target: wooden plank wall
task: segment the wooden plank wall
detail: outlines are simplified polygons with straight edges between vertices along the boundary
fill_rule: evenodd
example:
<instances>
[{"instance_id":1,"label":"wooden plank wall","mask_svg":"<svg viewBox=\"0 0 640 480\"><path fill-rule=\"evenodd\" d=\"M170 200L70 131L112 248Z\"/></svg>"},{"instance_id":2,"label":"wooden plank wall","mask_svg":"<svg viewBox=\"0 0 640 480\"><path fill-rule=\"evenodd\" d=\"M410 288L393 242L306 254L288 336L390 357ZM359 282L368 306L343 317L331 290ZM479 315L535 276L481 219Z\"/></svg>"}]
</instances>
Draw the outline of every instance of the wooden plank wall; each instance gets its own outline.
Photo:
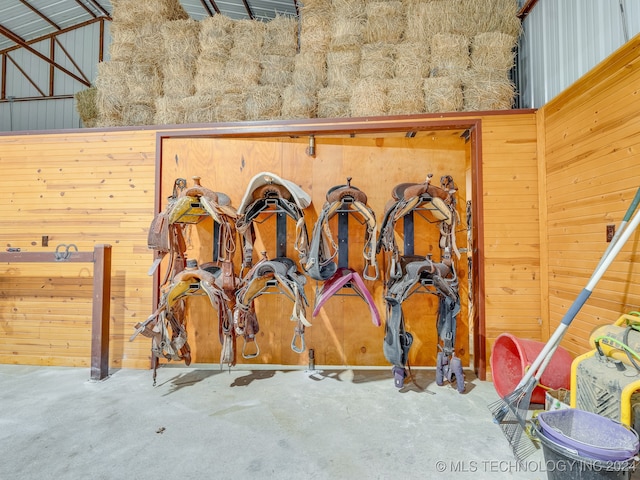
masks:
<instances>
[{"instance_id":1,"label":"wooden plank wall","mask_svg":"<svg viewBox=\"0 0 640 480\"><path fill-rule=\"evenodd\" d=\"M112 244L112 272L110 342L110 362L112 367L140 367L148 363L148 345L127 342L134 324L149 315L153 288L152 278L146 274L153 256L146 248L146 233L154 209L155 177L155 131L124 130L107 132L85 132L0 136L0 159L4 172L0 180L2 213L1 228L2 247L34 252L42 251L53 252L59 244L74 244L80 251L92 252L95 244ZM90 365L92 291L93 268L91 264L55 262L43 264L20 263L0 265L0 363L84 366ZM48 247L42 247L42 236L48 236Z\"/></svg>"},{"instance_id":2,"label":"wooden plank wall","mask_svg":"<svg viewBox=\"0 0 640 480\"><path fill-rule=\"evenodd\" d=\"M149 367L149 342L145 339L128 342L134 324L152 313L153 281L147 274L153 255L146 247L147 230L154 212L156 130L123 130L108 131L90 130L0 136L0 160L4 166L3 189L11 194L0 196L4 216L1 232L3 248L16 247L31 251L53 251L59 243L75 243L81 251L90 251L97 242L113 245L113 280L111 311L110 359L111 367L142 368ZM470 332L484 337L487 361L492 341L503 330L540 339L540 304L533 299L538 294L539 269L534 231L538 231L537 204L532 196L537 195L535 114L509 112L481 116L485 215L484 221L486 274L485 285L486 332ZM55 265L4 264L0 266L0 363L89 366L91 279L91 266ZM381 189L360 182L360 173L375 177L374 163L354 173L345 166L363 159L355 145L364 141L366 152L381 152L395 159L405 140L377 139L336 139L334 143L318 143L318 156L312 163L304 153L304 145L291 140L283 144L265 139L249 143L245 147L264 162L250 169L266 168L274 150L281 159L289 149L305 168L289 163L283 171L300 178L315 178L317 185L302 184L311 190L316 205L321 204L326 188L351 174L355 185L363 185L378 211L389 196L387 181ZM314 327L331 324L331 328L310 328L308 341L326 343L324 362L342 362L347 356L362 364L378 362L382 331L363 320L357 330L350 330L317 316ZM417 165L402 164L412 176L423 178L422 157L440 158L433 164L436 176L448 168L445 151L429 153L428 139L424 139L420 149L406 153ZM187 151L196 158L226 159L230 143L217 141L215 147L199 145ZM282 347L274 358L265 343L264 355L272 361L302 363L300 358L291 359L288 350L293 325L282 328ZM458 150L466 159L457 182L461 190L471 191L467 146ZM416 364L430 364L433 349L415 350ZM353 303L359 307L357 299L332 300L328 308L340 310ZM234 198L243 193L249 170L237 177ZM323 167L330 157L338 169L328 177ZM468 357L474 354L467 338L458 341ZM40 247L42 235L49 235L49 247ZM407 172L398 168L393 175L405 176ZM170 170L162 178L174 180ZM215 351L203 353L215 359ZM458 244L464 246L464 232ZM226 166L220 177L228 176ZM196 342L201 349L206 342ZM422 342L434 341L425 336ZM187 155L179 161L190 161Z\"/></svg>"},{"instance_id":3,"label":"wooden plank wall","mask_svg":"<svg viewBox=\"0 0 640 480\"><path fill-rule=\"evenodd\" d=\"M457 195L459 216L464 221L467 196L465 190L466 144L459 134L433 135L422 132L413 138L406 138L404 132L384 135L330 136L315 135L316 154L313 158L305 154L308 138L170 138L163 141L163 192L170 192L175 178L200 176L203 185L229 195L234 206L238 206L252 177L259 172L271 172L299 184L312 198L312 205L304 211L309 234L326 200L326 192L333 186L346 183L348 177L352 177L352 184L364 191L379 223L394 186L404 182L423 182L429 173L434 174L433 182L438 186L441 175L451 175L461 187ZM312 319L313 303L321 284L308 279L305 292L311 304L307 315L313 326L306 329L307 346L314 349L316 363L320 365L387 365L382 350L384 328L373 326L367 305L359 298L345 295L332 297L316 317ZM308 364L308 351L298 355L290 347L294 324L289 320L291 303L281 295L264 295L255 302L261 330L256 338L262 352L257 358L249 360L238 358L239 363ZM405 317L408 329L414 336L414 347L409 354L413 366L435 366L438 339L435 324L438 303L435 296L417 294L405 302ZM217 325L211 325L211 307L203 299L192 298L187 322L192 356L198 363L218 363L220 356L220 345L217 339ZM467 262L464 254L458 266L458 275L461 280L462 310L457 323L457 353L466 365L469 361L469 342L466 293ZM431 253L436 261L440 260L438 227L415 215L415 254ZM191 241L186 254L203 262L211 261L211 222L189 227ZM364 229L353 216L349 222L349 266L362 274L363 261ZM275 222L263 220L257 227L260 246L255 251L265 250L271 259L275 256ZM379 280L366 282L384 320L383 281L384 255L379 255L381 276ZM288 256L297 261L293 247L295 225L290 221L288 227ZM460 248L467 247L465 225L459 225L457 237ZM236 255L237 272L240 265L240 255ZM397 230L400 238L403 227L399 224ZM334 217L333 234L338 235ZM204 246L195 239L206 238Z\"/></svg>"},{"instance_id":4,"label":"wooden plank wall","mask_svg":"<svg viewBox=\"0 0 640 480\"><path fill-rule=\"evenodd\" d=\"M619 225L640 183L640 89L640 36L636 36L567 90L547 104L541 111L541 123L546 136L544 154L547 188L548 219L545 225L548 249L549 323L551 330L555 329L564 314L587 283L606 247L606 225ZM587 343L590 333L596 326L613 323L623 313L640 309L640 232L635 232L597 286L591 297L573 322L562 345L575 355L594 348Z\"/></svg>"}]
</instances>

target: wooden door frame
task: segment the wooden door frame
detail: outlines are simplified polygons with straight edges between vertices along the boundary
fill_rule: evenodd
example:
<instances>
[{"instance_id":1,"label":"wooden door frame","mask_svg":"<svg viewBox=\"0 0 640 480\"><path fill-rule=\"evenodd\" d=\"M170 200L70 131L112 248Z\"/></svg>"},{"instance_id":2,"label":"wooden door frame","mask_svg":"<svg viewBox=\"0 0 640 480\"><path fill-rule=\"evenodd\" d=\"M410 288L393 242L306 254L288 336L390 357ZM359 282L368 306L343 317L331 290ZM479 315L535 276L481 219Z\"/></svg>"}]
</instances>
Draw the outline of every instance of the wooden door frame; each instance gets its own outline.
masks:
<instances>
[{"instance_id":1,"label":"wooden door frame","mask_svg":"<svg viewBox=\"0 0 640 480\"><path fill-rule=\"evenodd\" d=\"M161 210L161 202L165 195L161 190L163 146L164 140L174 138L253 138L320 135L347 135L427 131L460 130L464 132L464 137L470 144L470 153L472 188L471 194L472 208L472 253L473 317L470 322L473 333L473 370L480 380L486 380L486 352L484 258L482 148L481 119L475 111L473 114L436 114L378 117L290 120L282 121L236 122L200 125L190 125L180 129L158 130L156 134L155 201L155 213ZM156 272L154 279L155 285L153 300L153 309L159 302L159 276Z\"/></svg>"}]
</instances>

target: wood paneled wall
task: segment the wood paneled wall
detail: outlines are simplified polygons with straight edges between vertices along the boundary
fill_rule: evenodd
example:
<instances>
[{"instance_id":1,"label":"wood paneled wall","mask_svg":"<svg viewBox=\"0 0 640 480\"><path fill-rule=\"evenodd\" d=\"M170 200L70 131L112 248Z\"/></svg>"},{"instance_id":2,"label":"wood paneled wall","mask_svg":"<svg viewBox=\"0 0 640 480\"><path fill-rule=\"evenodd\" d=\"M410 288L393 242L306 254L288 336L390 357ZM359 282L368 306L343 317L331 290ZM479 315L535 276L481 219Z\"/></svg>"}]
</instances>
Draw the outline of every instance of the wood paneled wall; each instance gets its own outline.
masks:
<instances>
[{"instance_id":1,"label":"wood paneled wall","mask_svg":"<svg viewBox=\"0 0 640 480\"><path fill-rule=\"evenodd\" d=\"M539 112L541 128L545 133L544 153L540 160L544 168L546 184L547 221L543 224L548 252L542 254L548 258L548 317L551 330L555 329L564 314L586 284L608 245L606 241L606 225L619 225L640 184L640 36L636 36L606 60L549 103ZM640 231L634 234L605 274L567 333L562 345L576 355L594 347L587 343L590 333L596 326L613 323L623 313L640 309Z\"/></svg>"}]
</instances>

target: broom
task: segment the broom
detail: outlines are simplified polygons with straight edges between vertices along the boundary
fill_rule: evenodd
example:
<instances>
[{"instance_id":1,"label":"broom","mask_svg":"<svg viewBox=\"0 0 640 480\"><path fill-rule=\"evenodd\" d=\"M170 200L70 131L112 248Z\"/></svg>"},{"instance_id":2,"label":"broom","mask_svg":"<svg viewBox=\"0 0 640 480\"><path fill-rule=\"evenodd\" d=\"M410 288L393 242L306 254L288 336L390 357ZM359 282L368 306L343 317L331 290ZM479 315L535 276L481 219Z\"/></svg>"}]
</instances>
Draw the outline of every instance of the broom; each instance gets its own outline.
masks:
<instances>
[{"instance_id":1,"label":"broom","mask_svg":"<svg viewBox=\"0 0 640 480\"><path fill-rule=\"evenodd\" d=\"M569 326L589 297L597 284L640 222L640 212L637 213L629 223L631 216L636 209L640 200L640 188L639 188L621 223L618 231L613 238L586 286L580 293L562 319L559 325L514 390L495 403L489 405L495 423L499 424L517 459L521 461L534 452L536 448L528 435L522 435L526 430L527 413L529 409L532 392L537 385L544 371L554 354Z\"/></svg>"}]
</instances>

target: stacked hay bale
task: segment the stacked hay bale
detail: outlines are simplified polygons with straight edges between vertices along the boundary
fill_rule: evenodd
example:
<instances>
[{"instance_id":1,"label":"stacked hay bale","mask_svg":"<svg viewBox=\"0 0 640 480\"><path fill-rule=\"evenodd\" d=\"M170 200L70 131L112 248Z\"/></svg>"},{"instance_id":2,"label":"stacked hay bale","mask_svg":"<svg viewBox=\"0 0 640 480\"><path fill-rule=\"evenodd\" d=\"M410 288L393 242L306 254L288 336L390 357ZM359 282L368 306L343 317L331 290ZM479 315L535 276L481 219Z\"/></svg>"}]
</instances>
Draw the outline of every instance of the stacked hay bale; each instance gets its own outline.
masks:
<instances>
[{"instance_id":1,"label":"stacked hay bale","mask_svg":"<svg viewBox=\"0 0 640 480\"><path fill-rule=\"evenodd\" d=\"M110 48L110 60L99 64L96 80L97 94L96 99L99 113L97 122L98 126L143 125L153 124L155 120L156 99L162 95L163 87L162 66L165 60L164 42L158 26L170 20L185 20L189 18L178 0L113 0L113 20L111 24L112 42Z\"/></svg>"},{"instance_id":2,"label":"stacked hay bale","mask_svg":"<svg viewBox=\"0 0 640 480\"><path fill-rule=\"evenodd\" d=\"M365 0L333 0L331 7L330 37L326 60L327 66L327 85L318 91L318 116L326 118L351 116L350 105L353 87L359 79L361 47L364 42L364 36L366 20L365 7Z\"/></svg>"},{"instance_id":3,"label":"stacked hay bale","mask_svg":"<svg viewBox=\"0 0 640 480\"><path fill-rule=\"evenodd\" d=\"M260 54L260 63L261 73L258 85L249 88L245 106L245 116L247 120L264 120L280 118L282 107L284 90L292 84L293 79L294 61L298 45L298 22L296 17L278 16L266 23L263 45Z\"/></svg>"},{"instance_id":4,"label":"stacked hay bale","mask_svg":"<svg viewBox=\"0 0 640 480\"><path fill-rule=\"evenodd\" d=\"M283 92L283 99L282 114L283 118L313 118L317 116L318 99L318 92L327 85L327 75L326 58L330 40L331 0L306 0L300 9L300 29L299 50L294 59L294 65L291 85L285 88Z\"/></svg>"},{"instance_id":5,"label":"stacked hay bale","mask_svg":"<svg viewBox=\"0 0 640 480\"><path fill-rule=\"evenodd\" d=\"M97 126L98 114L99 114L96 101L97 91L97 87L93 86L91 87L80 91L75 94L74 97L76 101L76 108L79 114L81 120L84 127L89 128Z\"/></svg>"}]
</instances>

